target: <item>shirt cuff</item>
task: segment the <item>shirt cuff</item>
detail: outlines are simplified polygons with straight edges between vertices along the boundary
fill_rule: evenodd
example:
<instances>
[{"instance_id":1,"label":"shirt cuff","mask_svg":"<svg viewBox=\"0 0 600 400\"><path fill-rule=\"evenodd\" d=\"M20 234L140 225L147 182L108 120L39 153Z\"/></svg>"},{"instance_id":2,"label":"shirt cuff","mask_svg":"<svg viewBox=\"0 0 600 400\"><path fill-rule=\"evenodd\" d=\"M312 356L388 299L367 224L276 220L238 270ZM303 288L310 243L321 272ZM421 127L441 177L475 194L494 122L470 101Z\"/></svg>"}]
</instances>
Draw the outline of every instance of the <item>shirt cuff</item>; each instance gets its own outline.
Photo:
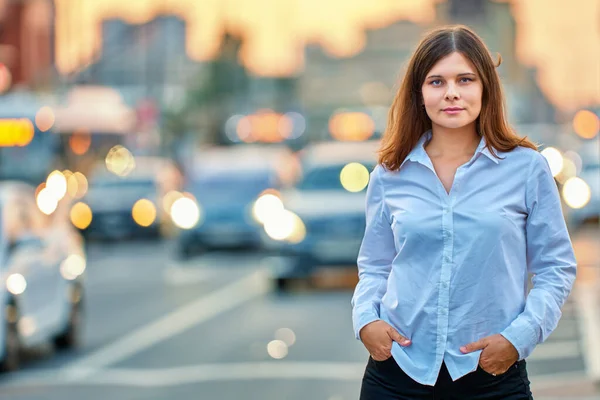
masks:
<instances>
[{"instance_id":1,"label":"shirt cuff","mask_svg":"<svg viewBox=\"0 0 600 400\"><path fill-rule=\"evenodd\" d=\"M538 343L538 334L535 328L529 322L522 318L518 318L500 334L507 339L516 349L519 355L519 361L524 359L531 354Z\"/></svg>"},{"instance_id":2,"label":"shirt cuff","mask_svg":"<svg viewBox=\"0 0 600 400\"><path fill-rule=\"evenodd\" d=\"M357 340L361 340L360 337L360 332L363 327L372 322L376 321L380 319L378 315L372 310L367 310L362 312L355 312L354 317L354 328L355 336Z\"/></svg>"}]
</instances>

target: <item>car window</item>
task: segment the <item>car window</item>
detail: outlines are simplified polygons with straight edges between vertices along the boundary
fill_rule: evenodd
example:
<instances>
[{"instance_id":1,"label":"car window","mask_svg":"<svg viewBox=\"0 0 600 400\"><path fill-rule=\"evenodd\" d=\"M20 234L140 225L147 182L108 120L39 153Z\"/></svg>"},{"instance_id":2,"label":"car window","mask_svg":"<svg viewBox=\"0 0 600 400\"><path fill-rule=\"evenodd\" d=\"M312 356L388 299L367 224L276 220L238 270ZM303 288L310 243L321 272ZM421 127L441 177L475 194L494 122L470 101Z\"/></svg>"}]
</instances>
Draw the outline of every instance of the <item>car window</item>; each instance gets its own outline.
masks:
<instances>
[{"instance_id":1,"label":"car window","mask_svg":"<svg viewBox=\"0 0 600 400\"><path fill-rule=\"evenodd\" d=\"M196 179L192 184L190 189L194 195L200 198L215 197L221 197L229 195L249 195L253 196L274 185L275 184L274 173L263 172L255 173L241 173L237 174L233 172L225 174L217 174L204 176Z\"/></svg>"}]
</instances>

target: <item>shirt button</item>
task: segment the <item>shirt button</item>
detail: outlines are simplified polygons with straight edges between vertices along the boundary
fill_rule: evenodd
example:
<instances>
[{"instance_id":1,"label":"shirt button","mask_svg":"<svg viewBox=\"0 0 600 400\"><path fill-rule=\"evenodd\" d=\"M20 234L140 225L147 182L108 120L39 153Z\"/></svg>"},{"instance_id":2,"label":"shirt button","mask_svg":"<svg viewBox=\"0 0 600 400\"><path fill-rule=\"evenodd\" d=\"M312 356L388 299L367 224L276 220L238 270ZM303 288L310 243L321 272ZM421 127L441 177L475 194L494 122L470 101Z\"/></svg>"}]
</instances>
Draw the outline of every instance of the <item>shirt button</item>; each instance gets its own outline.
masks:
<instances>
[{"instance_id":1,"label":"shirt button","mask_svg":"<svg viewBox=\"0 0 600 400\"><path fill-rule=\"evenodd\" d=\"M444 208L443 211L444 214L446 214L450 211L449 210L448 208Z\"/></svg>"},{"instance_id":2,"label":"shirt button","mask_svg":"<svg viewBox=\"0 0 600 400\"><path fill-rule=\"evenodd\" d=\"M443 288L447 288L448 287L448 283L447 282L443 282L442 285Z\"/></svg>"},{"instance_id":3,"label":"shirt button","mask_svg":"<svg viewBox=\"0 0 600 400\"><path fill-rule=\"evenodd\" d=\"M450 257L449 256L445 256L444 259L445 262L450 262Z\"/></svg>"}]
</instances>

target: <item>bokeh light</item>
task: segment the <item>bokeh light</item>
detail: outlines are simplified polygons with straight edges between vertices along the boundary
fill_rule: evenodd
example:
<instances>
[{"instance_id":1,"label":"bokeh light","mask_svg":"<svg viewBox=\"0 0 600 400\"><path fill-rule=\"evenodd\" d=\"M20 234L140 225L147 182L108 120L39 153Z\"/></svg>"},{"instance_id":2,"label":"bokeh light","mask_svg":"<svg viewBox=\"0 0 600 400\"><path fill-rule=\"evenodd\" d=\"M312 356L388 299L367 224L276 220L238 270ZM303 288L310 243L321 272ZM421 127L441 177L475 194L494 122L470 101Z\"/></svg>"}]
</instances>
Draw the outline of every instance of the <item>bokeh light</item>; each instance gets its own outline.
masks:
<instances>
[{"instance_id":1,"label":"bokeh light","mask_svg":"<svg viewBox=\"0 0 600 400\"><path fill-rule=\"evenodd\" d=\"M288 347L284 341L278 340L273 340L267 344L267 351L270 356L275 359L281 359L285 358L288 354Z\"/></svg>"},{"instance_id":2,"label":"bokeh light","mask_svg":"<svg viewBox=\"0 0 600 400\"><path fill-rule=\"evenodd\" d=\"M88 181L86 177L83 173L79 172L74 172L73 176L75 179L77 184L76 195L73 197L78 199L84 197L88 190Z\"/></svg>"},{"instance_id":3,"label":"bokeh light","mask_svg":"<svg viewBox=\"0 0 600 400\"><path fill-rule=\"evenodd\" d=\"M135 160L133 155L128 149L121 145L117 145L110 149L107 155L105 160L107 169L116 175L123 177L129 174L135 167Z\"/></svg>"},{"instance_id":4,"label":"bokeh light","mask_svg":"<svg viewBox=\"0 0 600 400\"><path fill-rule=\"evenodd\" d=\"M36 198L36 203L40 211L45 214L48 215L52 214L56 209L58 205L58 200L54 194L46 187L39 192Z\"/></svg>"},{"instance_id":5,"label":"bokeh light","mask_svg":"<svg viewBox=\"0 0 600 400\"><path fill-rule=\"evenodd\" d=\"M199 223L201 216L199 205L192 199L188 197L182 197L174 201L170 211L171 217L176 226L182 229L191 229Z\"/></svg>"},{"instance_id":6,"label":"bokeh light","mask_svg":"<svg viewBox=\"0 0 600 400\"><path fill-rule=\"evenodd\" d=\"M564 152L564 158L572 161L576 167L576 175L577 175L582 171L583 165L583 161L581 157L577 152L571 150Z\"/></svg>"},{"instance_id":7,"label":"bokeh light","mask_svg":"<svg viewBox=\"0 0 600 400\"><path fill-rule=\"evenodd\" d=\"M151 225L155 222L157 213L156 207L150 200L146 199L141 199L136 202L132 208L132 216L135 222L139 225L143 227L147 227Z\"/></svg>"},{"instance_id":8,"label":"bokeh light","mask_svg":"<svg viewBox=\"0 0 600 400\"><path fill-rule=\"evenodd\" d=\"M600 118L596 114L591 111L587 110L579 110L576 114L573 120L573 128L576 134L585 139L592 139L597 136L600 130Z\"/></svg>"},{"instance_id":9,"label":"bokeh light","mask_svg":"<svg viewBox=\"0 0 600 400\"><path fill-rule=\"evenodd\" d=\"M12 75L9 68L3 63L0 63L0 93L3 93L7 91L10 87L12 83Z\"/></svg>"},{"instance_id":10,"label":"bokeh light","mask_svg":"<svg viewBox=\"0 0 600 400\"><path fill-rule=\"evenodd\" d=\"M84 155L89 149L91 145L91 136L84 132L77 132L70 136L69 141L69 146L74 155Z\"/></svg>"},{"instance_id":11,"label":"bokeh light","mask_svg":"<svg viewBox=\"0 0 600 400\"><path fill-rule=\"evenodd\" d=\"M50 173L46 181L46 185L45 189L48 190L51 195L55 197L57 201L61 200L65 196L67 192L67 180L62 172L56 170Z\"/></svg>"},{"instance_id":12,"label":"bokeh light","mask_svg":"<svg viewBox=\"0 0 600 400\"><path fill-rule=\"evenodd\" d=\"M164 195L162 205L164 210L167 214L171 214L171 209L175 201L185 196L182 193L178 191L173 190L168 192Z\"/></svg>"},{"instance_id":13,"label":"bokeh light","mask_svg":"<svg viewBox=\"0 0 600 400\"><path fill-rule=\"evenodd\" d=\"M40 110L36 113L35 120L36 125L41 132L45 132L51 129L55 122L55 116L53 111L49 106L45 106L40 108Z\"/></svg>"},{"instance_id":14,"label":"bokeh light","mask_svg":"<svg viewBox=\"0 0 600 400\"><path fill-rule=\"evenodd\" d=\"M73 280L82 275L86 268L86 260L81 255L77 254L71 254L61 263L60 270L61 274L65 279L69 280Z\"/></svg>"},{"instance_id":15,"label":"bokeh light","mask_svg":"<svg viewBox=\"0 0 600 400\"><path fill-rule=\"evenodd\" d=\"M293 330L289 328L279 328L275 333L275 339L283 341L288 347L289 347L295 344L296 340L296 336Z\"/></svg>"},{"instance_id":16,"label":"bokeh light","mask_svg":"<svg viewBox=\"0 0 600 400\"><path fill-rule=\"evenodd\" d=\"M562 191L563 198L566 204L570 207L574 209L578 209L583 207L589 203L591 196L591 191L589 185L582 179L578 177L574 177L567 180L564 185Z\"/></svg>"},{"instance_id":17,"label":"bokeh light","mask_svg":"<svg viewBox=\"0 0 600 400\"><path fill-rule=\"evenodd\" d=\"M564 163L563 157L560 151L553 147L547 147L540 153L545 157L548 162L552 175L555 177L560 173L563 167Z\"/></svg>"},{"instance_id":18,"label":"bokeh light","mask_svg":"<svg viewBox=\"0 0 600 400\"><path fill-rule=\"evenodd\" d=\"M563 184L569 179L577 175L577 166L570 158L564 157L563 160L563 166L560 172L556 177L557 181Z\"/></svg>"},{"instance_id":19,"label":"bokeh light","mask_svg":"<svg viewBox=\"0 0 600 400\"><path fill-rule=\"evenodd\" d=\"M91 224L93 216L91 208L86 204L82 202L78 202L72 206L70 213L70 219L73 225L79 229L83 230L87 228Z\"/></svg>"},{"instance_id":20,"label":"bokeh light","mask_svg":"<svg viewBox=\"0 0 600 400\"><path fill-rule=\"evenodd\" d=\"M350 163L344 166L340 174L340 180L342 185L347 191L352 192L359 192L363 190L368 184L370 175L368 169L363 165L359 163Z\"/></svg>"},{"instance_id":21,"label":"bokeh light","mask_svg":"<svg viewBox=\"0 0 600 400\"><path fill-rule=\"evenodd\" d=\"M292 212L284 209L275 216L267 219L264 224L264 229L269 237L275 240L288 240L286 239L296 240L301 237L303 231L305 236L306 229L303 222L299 216Z\"/></svg>"},{"instance_id":22,"label":"bokeh light","mask_svg":"<svg viewBox=\"0 0 600 400\"><path fill-rule=\"evenodd\" d=\"M252 209L252 214L255 220L263 225L267 219L277 215L284 210L284 205L280 198L275 195L270 193L267 193L260 196L255 202Z\"/></svg>"},{"instance_id":23,"label":"bokeh light","mask_svg":"<svg viewBox=\"0 0 600 400\"><path fill-rule=\"evenodd\" d=\"M8 276L6 280L6 284L7 290L11 293L15 295L19 295L23 293L26 289L27 283L23 275L18 273L14 273Z\"/></svg>"},{"instance_id":24,"label":"bokeh light","mask_svg":"<svg viewBox=\"0 0 600 400\"><path fill-rule=\"evenodd\" d=\"M337 140L344 141L363 141L369 139L374 134L375 126L374 122L370 116L361 112L336 112L331 118L329 122L329 129L332 137Z\"/></svg>"}]
</instances>

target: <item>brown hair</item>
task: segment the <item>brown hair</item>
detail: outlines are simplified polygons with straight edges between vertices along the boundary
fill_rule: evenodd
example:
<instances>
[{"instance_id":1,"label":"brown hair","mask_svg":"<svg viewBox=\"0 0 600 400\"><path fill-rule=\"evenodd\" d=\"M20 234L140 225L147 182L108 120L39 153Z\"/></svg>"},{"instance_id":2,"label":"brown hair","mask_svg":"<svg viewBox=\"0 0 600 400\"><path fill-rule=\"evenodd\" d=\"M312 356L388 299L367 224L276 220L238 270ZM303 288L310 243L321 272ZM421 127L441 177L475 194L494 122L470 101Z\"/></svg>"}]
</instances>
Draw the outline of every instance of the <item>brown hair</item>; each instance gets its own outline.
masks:
<instances>
[{"instance_id":1,"label":"brown hair","mask_svg":"<svg viewBox=\"0 0 600 400\"><path fill-rule=\"evenodd\" d=\"M408 155L417 144L422 134L431 128L431 121L422 106L422 86L428 73L439 60L455 52L459 52L474 65L483 84L482 107L476 125L477 133L485 137L488 149L495 157L499 158L494 150L506 152L520 146L537 150L537 146L526 138L519 137L509 125L505 113L504 97L496 67L500 65L501 59L495 64L488 49L479 36L466 26L460 25L440 27L426 35L419 44L409 61L404 78L391 106L388 116L388 123L379 152L379 163L389 170L398 170Z\"/></svg>"}]
</instances>

